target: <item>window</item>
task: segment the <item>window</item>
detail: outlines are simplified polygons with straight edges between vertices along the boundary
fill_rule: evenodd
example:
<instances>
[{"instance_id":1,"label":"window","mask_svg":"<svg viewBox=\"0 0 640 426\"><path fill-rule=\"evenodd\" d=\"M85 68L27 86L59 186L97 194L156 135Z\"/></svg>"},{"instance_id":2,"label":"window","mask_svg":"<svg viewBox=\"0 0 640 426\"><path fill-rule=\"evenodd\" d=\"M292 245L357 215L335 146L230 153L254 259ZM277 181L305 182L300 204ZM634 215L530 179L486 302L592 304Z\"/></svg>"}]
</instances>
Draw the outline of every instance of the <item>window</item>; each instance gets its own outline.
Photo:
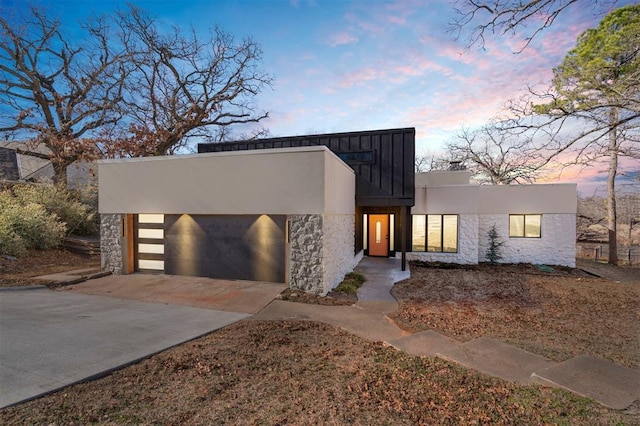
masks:
<instances>
[{"instance_id":1,"label":"window","mask_svg":"<svg viewBox=\"0 0 640 426\"><path fill-rule=\"evenodd\" d=\"M374 156L372 151L359 151L355 152L340 152L336 155L345 162L349 164L368 164L373 163Z\"/></svg>"},{"instance_id":2,"label":"window","mask_svg":"<svg viewBox=\"0 0 640 426\"><path fill-rule=\"evenodd\" d=\"M457 253L458 221L458 215L412 215L412 251L442 252L451 253Z\"/></svg>"},{"instance_id":3,"label":"window","mask_svg":"<svg viewBox=\"0 0 640 426\"><path fill-rule=\"evenodd\" d=\"M541 238L541 219L542 215L538 214L514 214L509 216L509 236L513 238Z\"/></svg>"}]
</instances>

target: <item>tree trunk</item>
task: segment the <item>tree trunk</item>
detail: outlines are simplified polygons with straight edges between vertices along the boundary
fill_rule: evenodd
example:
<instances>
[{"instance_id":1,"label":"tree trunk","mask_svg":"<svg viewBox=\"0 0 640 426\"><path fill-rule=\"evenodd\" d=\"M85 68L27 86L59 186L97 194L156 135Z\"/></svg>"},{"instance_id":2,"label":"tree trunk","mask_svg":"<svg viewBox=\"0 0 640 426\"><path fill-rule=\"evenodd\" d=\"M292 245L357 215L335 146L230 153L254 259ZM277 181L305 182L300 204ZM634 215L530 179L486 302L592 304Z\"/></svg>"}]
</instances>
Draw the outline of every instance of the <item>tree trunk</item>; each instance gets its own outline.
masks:
<instances>
[{"instance_id":1,"label":"tree trunk","mask_svg":"<svg viewBox=\"0 0 640 426\"><path fill-rule=\"evenodd\" d=\"M69 164L65 162L57 161L53 161L52 163L54 171L53 182L56 184L61 184L65 186L67 185L67 168Z\"/></svg>"},{"instance_id":2,"label":"tree trunk","mask_svg":"<svg viewBox=\"0 0 640 426\"><path fill-rule=\"evenodd\" d=\"M618 265L617 246L617 235L616 230L617 226L616 219L616 205L615 178L617 174L618 159L617 138L617 131L615 126L618 116L617 108L611 108L609 120L611 128L609 132L609 144L608 148L609 162L609 169L607 183L607 211L608 233L608 244L609 250L608 259L608 263L614 265Z\"/></svg>"}]
</instances>

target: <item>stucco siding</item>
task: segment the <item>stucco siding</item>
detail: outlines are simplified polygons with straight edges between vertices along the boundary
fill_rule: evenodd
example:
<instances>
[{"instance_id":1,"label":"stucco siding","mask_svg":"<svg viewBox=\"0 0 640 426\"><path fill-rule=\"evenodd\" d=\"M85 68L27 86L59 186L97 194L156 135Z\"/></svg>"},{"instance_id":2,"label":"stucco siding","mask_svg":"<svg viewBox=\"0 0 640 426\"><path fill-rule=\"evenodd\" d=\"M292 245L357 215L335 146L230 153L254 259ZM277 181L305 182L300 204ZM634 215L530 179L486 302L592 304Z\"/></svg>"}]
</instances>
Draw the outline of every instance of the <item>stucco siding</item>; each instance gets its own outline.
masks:
<instances>
[{"instance_id":1,"label":"stucco siding","mask_svg":"<svg viewBox=\"0 0 640 426\"><path fill-rule=\"evenodd\" d=\"M494 223L499 236L504 243L502 250L502 263L524 263L558 265L575 267L575 233L576 221L575 214L542 214L541 238L509 238L509 214L499 214L489 215L479 215L478 237L479 235L478 261L485 262L485 257L489 243L488 233Z\"/></svg>"},{"instance_id":2,"label":"stucco siding","mask_svg":"<svg viewBox=\"0 0 640 426\"><path fill-rule=\"evenodd\" d=\"M475 264L478 260L478 216L471 214L463 214L458 216L458 253L411 252L407 253L407 260L419 260L423 261L468 264Z\"/></svg>"},{"instance_id":3,"label":"stucco siding","mask_svg":"<svg viewBox=\"0 0 640 426\"><path fill-rule=\"evenodd\" d=\"M348 206L344 201L349 197L353 200L353 182L350 187L336 188L326 186L325 176L329 167L338 175L336 179L338 184L351 180L355 182L354 172L324 146L270 150L110 160L99 161L99 213L143 213L229 215L252 214L321 214L326 211L325 201L330 190L337 194L330 198L333 213L353 213L353 201Z\"/></svg>"}]
</instances>

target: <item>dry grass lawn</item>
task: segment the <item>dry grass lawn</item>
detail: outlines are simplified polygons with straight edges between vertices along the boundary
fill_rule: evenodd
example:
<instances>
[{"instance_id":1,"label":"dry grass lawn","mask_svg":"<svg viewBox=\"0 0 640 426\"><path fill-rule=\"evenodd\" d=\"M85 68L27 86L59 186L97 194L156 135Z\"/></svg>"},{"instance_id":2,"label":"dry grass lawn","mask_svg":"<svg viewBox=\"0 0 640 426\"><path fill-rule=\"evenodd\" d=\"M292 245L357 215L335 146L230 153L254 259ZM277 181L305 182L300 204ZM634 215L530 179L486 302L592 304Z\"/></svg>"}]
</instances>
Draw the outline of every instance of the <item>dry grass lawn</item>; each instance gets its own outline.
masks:
<instances>
[{"instance_id":1,"label":"dry grass lawn","mask_svg":"<svg viewBox=\"0 0 640 426\"><path fill-rule=\"evenodd\" d=\"M410 356L379 343L368 342L329 325L301 321L267 322L246 320L159 354L97 380L71 386L42 398L0 410L0 424L33 424L54 425L87 424L246 425L257 424L280 425L352 424L357 425L512 424L551 424L584 425L640 424L637 407L621 412L609 410L589 400L562 391L507 383L434 358ZM396 319L402 326L415 330L433 328L463 340L486 334L559 360L584 352L600 355L632 367L638 368L638 335L633 325L638 323L638 285L624 285L567 274L533 275L521 270L448 270L412 267L412 279L397 285L393 293L402 300Z\"/></svg>"},{"instance_id":2,"label":"dry grass lawn","mask_svg":"<svg viewBox=\"0 0 640 426\"><path fill-rule=\"evenodd\" d=\"M501 265L497 266L483 265L446 269L427 264L412 264L410 279L397 284L391 292L400 302L400 309L393 317L397 324L410 331L434 329L454 338L464 341L483 336L495 338L557 361L563 361L582 354L599 356L632 368L640 368L640 281L615 281L592 277L575 270L558 270L552 273L545 273L529 265Z\"/></svg>"}]
</instances>

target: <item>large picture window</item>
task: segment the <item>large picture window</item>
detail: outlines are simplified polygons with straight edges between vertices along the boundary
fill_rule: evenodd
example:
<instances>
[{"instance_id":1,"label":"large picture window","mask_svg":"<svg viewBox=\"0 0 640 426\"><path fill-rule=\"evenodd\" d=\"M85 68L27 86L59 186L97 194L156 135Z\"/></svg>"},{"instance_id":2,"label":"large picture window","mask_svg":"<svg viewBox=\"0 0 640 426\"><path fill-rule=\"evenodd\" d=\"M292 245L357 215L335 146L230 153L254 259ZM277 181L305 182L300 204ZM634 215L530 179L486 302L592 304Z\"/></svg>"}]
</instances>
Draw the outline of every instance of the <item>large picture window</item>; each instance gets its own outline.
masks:
<instances>
[{"instance_id":1,"label":"large picture window","mask_svg":"<svg viewBox=\"0 0 640 426\"><path fill-rule=\"evenodd\" d=\"M451 253L456 253L458 249L457 239L458 235L458 215L412 215L412 251L442 252Z\"/></svg>"},{"instance_id":2,"label":"large picture window","mask_svg":"<svg viewBox=\"0 0 640 426\"><path fill-rule=\"evenodd\" d=\"M541 238L541 221L542 215L538 214L513 214L509 216L509 236L513 238Z\"/></svg>"}]
</instances>

